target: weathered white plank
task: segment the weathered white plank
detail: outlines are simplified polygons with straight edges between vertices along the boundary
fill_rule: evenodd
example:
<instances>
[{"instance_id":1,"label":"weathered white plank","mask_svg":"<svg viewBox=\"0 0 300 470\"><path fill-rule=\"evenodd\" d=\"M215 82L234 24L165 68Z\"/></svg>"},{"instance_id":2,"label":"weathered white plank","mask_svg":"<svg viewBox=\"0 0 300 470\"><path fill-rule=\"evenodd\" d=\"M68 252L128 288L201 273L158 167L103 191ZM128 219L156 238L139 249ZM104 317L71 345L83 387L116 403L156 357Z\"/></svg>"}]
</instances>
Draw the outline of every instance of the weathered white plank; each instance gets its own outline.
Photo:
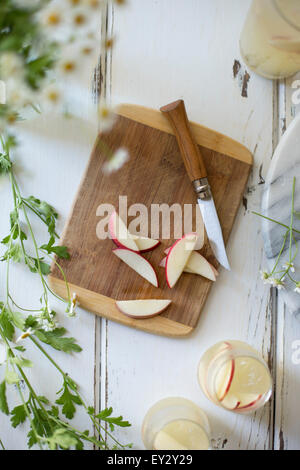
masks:
<instances>
[{"instance_id":1,"label":"weathered white plank","mask_svg":"<svg viewBox=\"0 0 300 470\"><path fill-rule=\"evenodd\" d=\"M120 439L134 442L135 448L142 448L140 433L142 420L148 408L157 400L165 396L182 395L192 399L206 410L211 421L216 447L230 449L265 449L270 447L272 418L270 405L251 417L241 417L217 408L205 399L197 384L196 371L199 359L207 347L222 339L233 338L247 341L263 352L267 359L271 357L271 319L268 293L259 279L259 270L262 266L263 254L260 233L260 221L250 213L260 207L262 175L266 173L272 152L273 83L250 73L247 97L241 97L241 83L245 78L243 65L234 79L233 72L234 60L240 61L238 38L249 3L236 0L192 1L168 0L161 2L153 0L132 0L126 8L115 11L114 30L119 39L112 56L112 97L115 102L132 102L156 108L180 97L185 99L190 118L224 133L242 142L255 153L255 167L228 246L228 254L233 269L230 273L222 271L216 286L212 290L195 333L188 339L177 340L152 336L111 323L107 324L106 400L132 421L133 427L119 433Z\"/></svg>"},{"instance_id":2,"label":"weathered white plank","mask_svg":"<svg viewBox=\"0 0 300 470\"><path fill-rule=\"evenodd\" d=\"M284 450L300 450L300 438L299 409L300 371L299 354L297 357L297 351L300 347L300 322L289 313L283 303L279 300L277 314L277 363L276 386L276 414L274 438L274 445L276 449ZM280 98L279 121L282 135L296 114L300 112L299 100L300 94L300 72L297 75L282 82L280 92Z\"/></svg>"},{"instance_id":3,"label":"weathered white plank","mask_svg":"<svg viewBox=\"0 0 300 470\"><path fill-rule=\"evenodd\" d=\"M60 216L58 231L61 232L89 157L96 133L96 124L88 120L91 102L91 69L85 71L77 79L74 98L79 106L79 117L72 119L66 119L58 115L43 115L22 124L18 135L20 146L15 155L18 179L24 195L33 195L52 204L57 210ZM74 319L67 318L62 305L53 300L52 307L57 310L59 323L67 328L70 334L76 338L83 349L82 353L70 356L45 347L64 370L68 372L80 386L80 390L89 404L94 405L94 365L95 321L94 316L79 309L78 317ZM51 364L45 359L30 345L27 339L23 346L28 346L28 356L35 364L34 370L28 372L37 391L55 401L57 391L61 386L61 380ZM15 294L15 300L22 306L29 308L38 307L41 291L38 279L23 266L17 266L11 270L11 287ZM13 430L6 418L1 415L1 425L0 436L7 449L26 449L26 425ZM1 207L0 216L1 238L5 235L8 229L9 212L12 207L12 198L7 180L2 179L1 184ZM91 429L89 422L81 411L74 419L74 424L80 426L80 429ZM33 217L33 225L41 241L46 241L47 233L45 229L41 230L39 222ZM0 266L1 281L0 286L1 298L4 293L3 266ZM13 393L13 387L9 387L9 394Z\"/></svg>"}]
</instances>

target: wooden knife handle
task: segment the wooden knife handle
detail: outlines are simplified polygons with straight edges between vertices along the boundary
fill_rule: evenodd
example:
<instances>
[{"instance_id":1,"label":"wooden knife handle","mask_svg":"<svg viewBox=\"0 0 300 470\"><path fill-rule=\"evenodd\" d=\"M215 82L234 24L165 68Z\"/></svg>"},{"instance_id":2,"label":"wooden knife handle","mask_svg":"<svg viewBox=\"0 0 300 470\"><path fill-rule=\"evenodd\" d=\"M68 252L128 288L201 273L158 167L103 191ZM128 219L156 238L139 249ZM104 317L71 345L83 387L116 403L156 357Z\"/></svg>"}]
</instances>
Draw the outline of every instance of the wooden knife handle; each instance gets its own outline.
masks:
<instances>
[{"instance_id":1,"label":"wooden knife handle","mask_svg":"<svg viewBox=\"0 0 300 470\"><path fill-rule=\"evenodd\" d=\"M178 100L160 108L160 112L165 113L170 122L175 133L182 157L189 177L192 182L199 179L208 177L205 167L203 159L198 146L194 140L190 128L185 107L183 100Z\"/></svg>"}]
</instances>

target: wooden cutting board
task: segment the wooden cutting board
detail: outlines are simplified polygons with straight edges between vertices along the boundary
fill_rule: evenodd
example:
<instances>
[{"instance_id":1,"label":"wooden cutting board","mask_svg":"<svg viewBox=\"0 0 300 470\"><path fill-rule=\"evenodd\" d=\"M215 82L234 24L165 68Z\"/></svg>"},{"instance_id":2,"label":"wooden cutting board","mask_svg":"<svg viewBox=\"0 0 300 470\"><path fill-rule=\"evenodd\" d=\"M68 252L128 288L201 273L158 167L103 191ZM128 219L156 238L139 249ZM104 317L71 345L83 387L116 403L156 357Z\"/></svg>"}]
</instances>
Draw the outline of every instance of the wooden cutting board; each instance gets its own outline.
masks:
<instances>
[{"instance_id":1,"label":"wooden cutting board","mask_svg":"<svg viewBox=\"0 0 300 470\"><path fill-rule=\"evenodd\" d=\"M97 140L62 238L62 244L69 246L71 259L60 261L69 283L71 292L75 292L82 307L96 314L117 322L152 333L170 336L185 336L192 332L197 324L201 311L212 285L217 289L219 285L197 275L187 274L182 275L175 288L171 289L166 284L164 269L159 267L159 263L164 256L164 250L173 243L172 229L170 240L162 240L161 245L151 252L143 254L154 266L158 276L159 289L152 286L110 252L115 246L111 240L99 240L96 235L96 227L101 218L96 215L98 206L103 203L112 204L118 212L119 195L127 195L129 208L130 204L143 203L150 209L151 204L196 204L196 198L191 184L185 170L175 137L166 117L158 111L134 105L123 105L119 111L119 116L115 126L110 132L100 137L112 150L123 146L129 149L130 159L119 171L108 176L103 173L102 167L106 157L102 150L104 145ZM223 231L225 244L229 237L242 197L252 164L252 155L247 149L236 141L193 122L191 126L194 137L201 148ZM144 298L163 298L172 300L171 306L162 314L151 319L139 320L129 318L119 312L113 300L140 299ZM66 298L66 287L58 268L54 264L49 280L51 287L58 294ZM201 252L217 267L207 240Z\"/></svg>"}]
</instances>

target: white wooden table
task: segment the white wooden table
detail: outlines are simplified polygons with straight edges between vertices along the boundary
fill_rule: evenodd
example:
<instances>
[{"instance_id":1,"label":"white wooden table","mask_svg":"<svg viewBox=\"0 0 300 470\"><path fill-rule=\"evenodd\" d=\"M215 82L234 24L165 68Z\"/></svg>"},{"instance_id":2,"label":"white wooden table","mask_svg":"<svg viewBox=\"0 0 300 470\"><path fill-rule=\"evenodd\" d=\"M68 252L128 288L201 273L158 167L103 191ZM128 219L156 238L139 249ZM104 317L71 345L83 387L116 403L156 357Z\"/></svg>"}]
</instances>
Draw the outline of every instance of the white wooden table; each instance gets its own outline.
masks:
<instances>
[{"instance_id":1,"label":"white wooden table","mask_svg":"<svg viewBox=\"0 0 300 470\"><path fill-rule=\"evenodd\" d=\"M133 427L117 432L122 442L133 442L136 449L143 449L140 433L142 420L148 408L156 401L167 396L184 396L199 404L208 413L213 433L215 447L221 449L300 449L300 411L298 405L300 385L300 365L292 363L293 341L300 340L300 324L287 313L275 294L262 284L258 271L264 267L260 220L250 212L259 209L263 183L275 146L296 111L291 102L291 85L294 79L274 83L251 73L246 98L241 91L244 69L239 53L238 39L250 0L130 0L128 6L114 10L110 5L103 20L102 36L116 34L117 42L114 51L103 54L100 89L114 103L129 102L157 108L175 99L184 98L191 119L223 133L245 144L254 153L255 165L228 246L228 253L232 268L231 272L222 272L208 299L196 331L191 337L182 340L157 337L97 318L81 310L77 318L72 320L66 318L60 308L59 320L81 344L83 352L72 357L54 353L55 358L78 382L86 399L97 408L113 406L116 414L122 414L131 421ZM87 162L97 127L78 119L62 121L50 116L23 125L21 135L23 146L16 156L20 162L19 176L24 194L33 194L52 203L61 214L60 229L64 224ZM205 398L198 386L196 372L198 360L207 347L222 339L240 339L250 343L263 353L272 371L275 389L272 402L251 416L239 416L216 407ZM12 280L17 300L30 307L39 297L39 283L19 265L14 269ZM54 399L59 383L56 373L46 362L38 362L34 350L29 353L37 365L33 370L32 379L42 392ZM1 416L1 438L8 449L26 449L25 428L12 429L6 419ZM8 184L1 180L1 235L5 235L11 202ZM83 74L80 86L82 118L87 114L90 98L91 74ZM240 74L234 78L233 67L236 60L242 64ZM79 413L74 420L84 428L84 417Z\"/></svg>"}]
</instances>

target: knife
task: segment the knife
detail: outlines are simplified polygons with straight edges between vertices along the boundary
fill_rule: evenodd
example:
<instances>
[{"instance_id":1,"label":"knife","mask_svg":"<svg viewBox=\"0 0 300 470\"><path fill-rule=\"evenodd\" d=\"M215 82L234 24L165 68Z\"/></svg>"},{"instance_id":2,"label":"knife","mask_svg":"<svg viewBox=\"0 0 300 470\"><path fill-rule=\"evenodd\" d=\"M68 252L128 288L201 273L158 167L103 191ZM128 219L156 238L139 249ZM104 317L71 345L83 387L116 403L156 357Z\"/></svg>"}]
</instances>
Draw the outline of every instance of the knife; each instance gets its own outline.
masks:
<instances>
[{"instance_id":1,"label":"knife","mask_svg":"<svg viewBox=\"0 0 300 470\"><path fill-rule=\"evenodd\" d=\"M204 161L198 146L193 137L190 128L185 106L183 100L178 100L160 108L160 111L166 115L174 131L185 166L188 175L193 185L195 191L207 234L213 253L220 264L230 271L230 267L227 256L223 238L222 231L212 195L208 180Z\"/></svg>"}]
</instances>

